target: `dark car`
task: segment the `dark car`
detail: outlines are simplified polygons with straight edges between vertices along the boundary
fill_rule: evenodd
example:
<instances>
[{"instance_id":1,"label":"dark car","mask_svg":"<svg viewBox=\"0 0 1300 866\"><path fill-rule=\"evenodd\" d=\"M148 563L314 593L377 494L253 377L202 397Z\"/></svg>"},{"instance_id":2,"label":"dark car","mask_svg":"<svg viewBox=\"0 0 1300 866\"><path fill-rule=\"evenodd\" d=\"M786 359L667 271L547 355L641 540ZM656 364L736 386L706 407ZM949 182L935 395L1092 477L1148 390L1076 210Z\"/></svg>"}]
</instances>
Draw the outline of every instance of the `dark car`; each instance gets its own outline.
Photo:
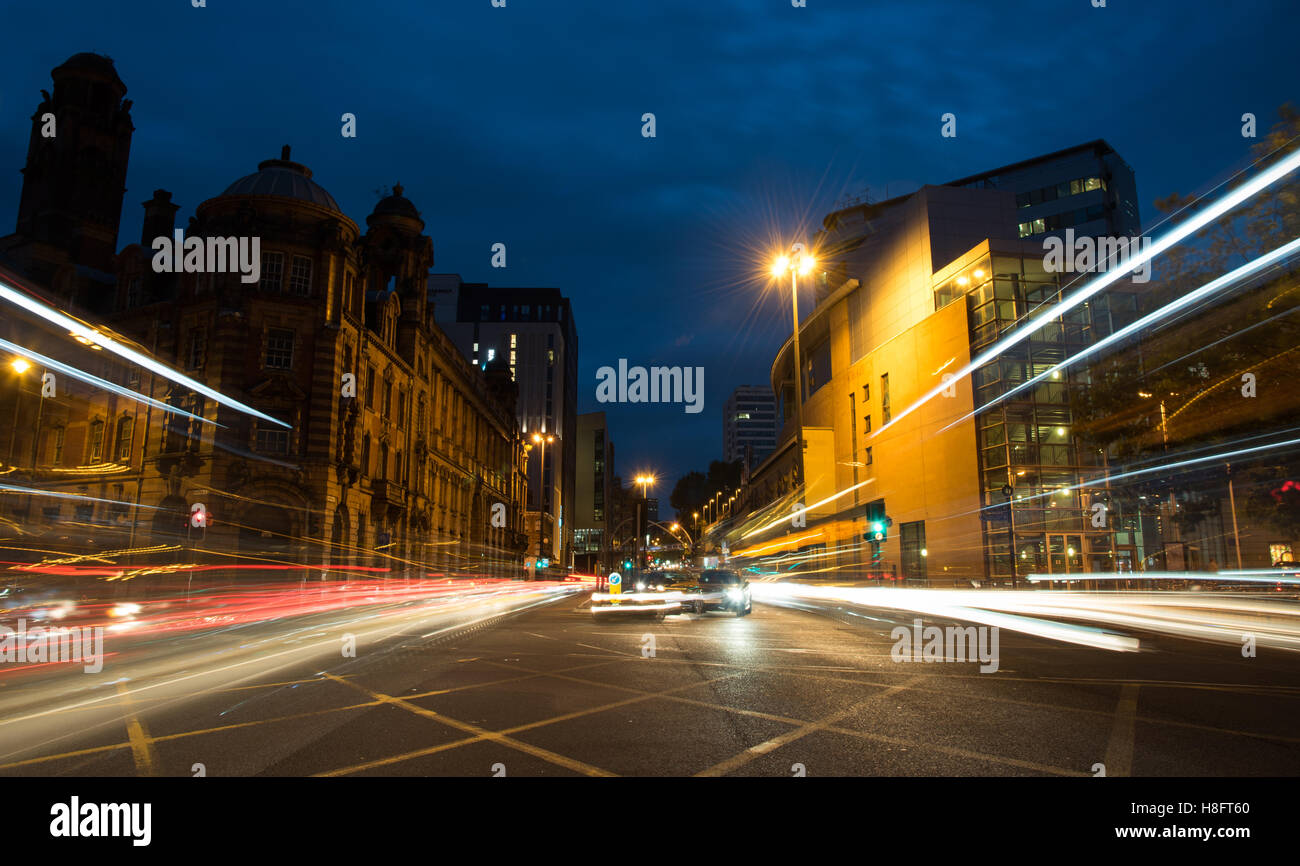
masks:
<instances>
[{"instance_id":1,"label":"dark car","mask_svg":"<svg viewBox=\"0 0 1300 866\"><path fill-rule=\"evenodd\" d=\"M752 599L748 581L738 572L728 569L707 569L700 574L698 580L700 592L695 610L700 613L710 610L732 611L736 616L744 616L752 612Z\"/></svg>"}]
</instances>

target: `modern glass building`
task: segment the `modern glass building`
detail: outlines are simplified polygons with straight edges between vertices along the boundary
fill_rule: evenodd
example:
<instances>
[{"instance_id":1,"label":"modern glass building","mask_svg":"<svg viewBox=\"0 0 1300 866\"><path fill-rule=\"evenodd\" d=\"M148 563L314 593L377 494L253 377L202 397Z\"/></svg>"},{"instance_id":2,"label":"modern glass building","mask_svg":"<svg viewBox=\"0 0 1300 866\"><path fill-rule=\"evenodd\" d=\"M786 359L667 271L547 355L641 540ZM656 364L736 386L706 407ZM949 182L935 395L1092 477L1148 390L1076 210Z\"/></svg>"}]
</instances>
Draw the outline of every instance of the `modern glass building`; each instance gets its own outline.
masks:
<instances>
[{"instance_id":1,"label":"modern glass building","mask_svg":"<svg viewBox=\"0 0 1300 866\"><path fill-rule=\"evenodd\" d=\"M801 357L796 368L789 339L773 361L772 380L784 424L775 453L753 472L736 513L747 515L725 530L732 551L765 559L793 556L801 569L958 582L1036 573L1073 574L1130 570L1142 558L1149 529L1136 509L1108 498L1104 483L1085 496L1075 486L1106 476L1105 456L1078 434L1077 402L1090 384L1088 366L1069 367L1029 388L1016 388L1135 318L1137 286L1125 277L1088 302L1053 317L1049 313L1090 276L1047 271L1043 240L1071 229L1079 236L1137 237L1136 191L1131 170L1105 142L1090 143L884 202L857 204L828 215L815 243L821 264L814 283L818 304L800 325ZM755 530L801 502L812 506L805 526ZM800 386L806 450L796 462L793 416L796 379ZM1021 336L966 376L952 378L1010 334ZM1046 324L1029 334L1025 322L1046 314ZM1105 522L1094 521L1097 503L1106 505ZM867 525L879 522L885 531L870 538Z\"/></svg>"}]
</instances>

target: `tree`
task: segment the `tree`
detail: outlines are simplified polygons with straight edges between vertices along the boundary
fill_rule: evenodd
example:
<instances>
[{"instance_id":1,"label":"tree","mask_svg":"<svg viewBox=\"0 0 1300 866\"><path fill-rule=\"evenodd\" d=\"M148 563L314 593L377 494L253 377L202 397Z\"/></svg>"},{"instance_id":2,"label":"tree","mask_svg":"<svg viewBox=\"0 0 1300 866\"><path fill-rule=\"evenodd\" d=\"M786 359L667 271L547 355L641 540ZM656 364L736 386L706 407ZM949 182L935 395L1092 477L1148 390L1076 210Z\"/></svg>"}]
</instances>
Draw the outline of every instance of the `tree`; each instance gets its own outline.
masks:
<instances>
[{"instance_id":1,"label":"tree","mask_svg":"<svg viewBox=\"0 0 1300 866\"><path fill-rule=\"evenodd\" d=\"M1090 366L1087 385L1072 393L1076 432L1083 441L1108 452L1112 475L1130 467L1195 458L1258 445L1288 430L1293 439L1300 419L1300 278L1293 260L1213 296L1146 330L1136 339ZM1155 311L1253 259L1300 236L1300 172L1294 172L1156 259L1156 280L1142 290L1140 313ZM1243 532L1253 525L1294 538L1300 530L1300 490L1285 483L1300 478L1300 458L1289 450L1258 452L1232 460L1233 491ZM1219 500L1227 498L1228 466L1216 460L1169 473L1152 473L1123 481L1114 494L1122 498L1161 498L1171 490L1183 493L1174 519L1184 531L1219 509ZM1280 123L1253 147L1254 166L1232 179L1238 185L1300 147L1300 110L1289 104L1279 109ZM1176 193L1155 202L1171 225L1188 219L1205 203ZM1224 193L1217 189L1207 201Z\"/></svg>"}]
</instances>

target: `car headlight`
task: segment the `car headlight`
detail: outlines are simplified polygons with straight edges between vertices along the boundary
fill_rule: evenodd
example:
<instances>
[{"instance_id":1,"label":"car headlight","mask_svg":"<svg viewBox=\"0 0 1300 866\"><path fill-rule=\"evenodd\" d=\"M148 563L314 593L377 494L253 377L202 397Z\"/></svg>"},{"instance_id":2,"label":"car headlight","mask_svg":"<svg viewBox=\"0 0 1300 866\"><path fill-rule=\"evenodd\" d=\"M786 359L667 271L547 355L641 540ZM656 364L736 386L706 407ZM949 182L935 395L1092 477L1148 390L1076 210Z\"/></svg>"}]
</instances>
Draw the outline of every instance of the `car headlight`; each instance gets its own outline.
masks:
<instances>
[{"instance_id":1,"label":"car headlight","mask_svg":"<svg viewBox=\"0 0 1300 866\"><path fill-rule=\"evenodd\" d=\"M645 583L637 583L636 586L636 590L639 591L644 591L645 587Z\"/></svg>"},{"instance_id":2,"label":"car headlight","mask_svg":"<svg viewBox=\"0 0 1300 866\"><path fill-rule=\"evenodd\" d=\"M737 588L731 588L726 591L727 597L734 601L738 601L743 599L744 594L742 590Z\"/></svg>"}]
</instances>

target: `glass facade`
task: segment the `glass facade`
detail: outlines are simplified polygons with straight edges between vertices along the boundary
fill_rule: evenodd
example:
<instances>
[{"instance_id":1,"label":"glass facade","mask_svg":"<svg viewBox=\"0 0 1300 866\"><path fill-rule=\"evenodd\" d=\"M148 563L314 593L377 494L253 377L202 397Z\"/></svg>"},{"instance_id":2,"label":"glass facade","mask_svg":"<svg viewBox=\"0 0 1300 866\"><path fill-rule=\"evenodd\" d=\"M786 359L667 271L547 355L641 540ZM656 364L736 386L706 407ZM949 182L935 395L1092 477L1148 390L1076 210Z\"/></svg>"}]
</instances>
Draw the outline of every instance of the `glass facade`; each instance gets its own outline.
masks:
<instances>
[{"instance_id":1,"label":"glass facade","mask_svg":"<svg viewBox=\"0 0 1300 866\"><path fill-rule=\"evenodd\" d=\"M972 384L976 408L1010 395L975 416L987 574L994 577L1047 573L1064 575L1116 571L1120 560L1142 556L1140 516L1110 503L1103 484L1078 490L1079 483L1105 477L1105 456L1075 433L1072 397L1091 384L1088 365L1076 365L1049 374L1053 367L1132 320L1135 303L1131 291L1107 292L1058 316L974 372ZM991 253L935 288L936 310L964 297L974 358L1028 317L1039 315L1062 302L1062 275L1045 271L1041 256ZM1093 504L1106 503L1105 519L1098 526ZM1026 388L1025 383L1045 373L1047 377Z\"/></svg>"}]
</instances>

